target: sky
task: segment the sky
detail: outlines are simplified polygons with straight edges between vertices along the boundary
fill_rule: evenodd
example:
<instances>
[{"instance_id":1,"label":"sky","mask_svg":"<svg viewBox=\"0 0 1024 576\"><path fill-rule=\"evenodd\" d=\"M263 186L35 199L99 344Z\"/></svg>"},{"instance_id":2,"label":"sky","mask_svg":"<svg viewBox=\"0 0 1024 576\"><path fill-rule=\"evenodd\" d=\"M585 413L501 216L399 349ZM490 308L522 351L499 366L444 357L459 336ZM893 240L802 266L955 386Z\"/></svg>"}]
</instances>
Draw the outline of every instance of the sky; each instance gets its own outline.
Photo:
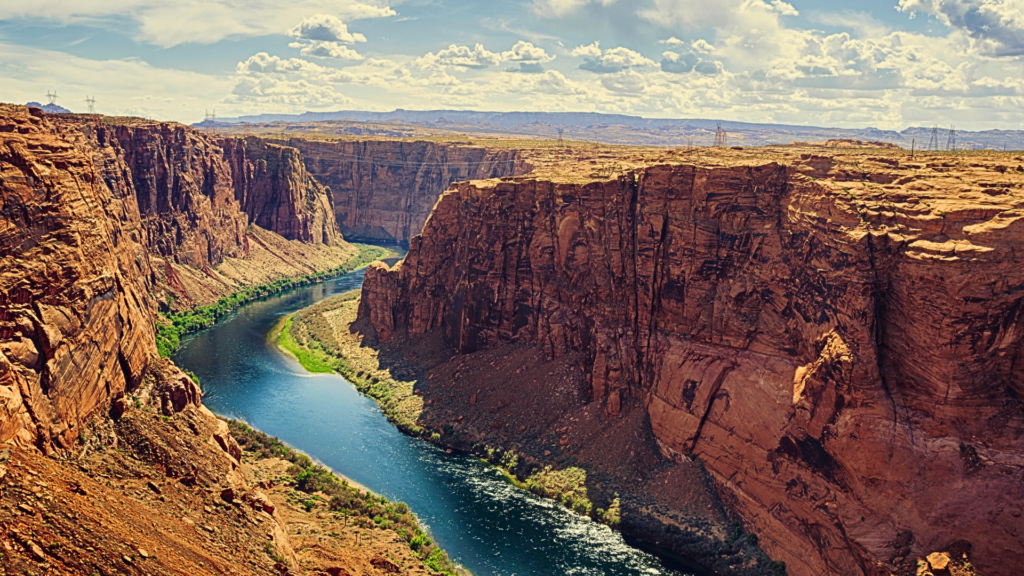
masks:
<instances>
[{"instance_id":1,"label":"sky","mask_svg":"<svg viewBox=\"0 0 1024 576\"><path fill-rule=\"evenodd\" d=\"M1024 129L1024 0L492 0L485 2L453 0L0 0L0 102L46 101L47 91L57 91L59 104L74 111L86 111L85 98L94 96L99 114L128 114L193 123L215 110L218 118L251 114L341 110L446 109L502 111L577 111L628 114L654 118L695 118L856 128L904 129L911 126L952 125L967 130Z\"/></svg>"}]
</instances>

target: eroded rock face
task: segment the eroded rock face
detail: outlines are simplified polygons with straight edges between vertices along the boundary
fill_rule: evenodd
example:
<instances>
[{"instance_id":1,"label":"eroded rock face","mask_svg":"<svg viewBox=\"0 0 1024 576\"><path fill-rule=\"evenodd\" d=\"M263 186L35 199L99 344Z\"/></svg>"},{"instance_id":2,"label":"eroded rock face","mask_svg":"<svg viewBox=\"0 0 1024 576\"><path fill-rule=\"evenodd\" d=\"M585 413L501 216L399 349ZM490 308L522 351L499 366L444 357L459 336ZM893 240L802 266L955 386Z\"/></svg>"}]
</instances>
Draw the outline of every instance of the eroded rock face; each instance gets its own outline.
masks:
<instances>
[{"instance_id":1,"label":"eroded rock face","mask_svg":"<svg viewBox=\"0 0 1024 576\"><path fill-rule=\"evenodd\" d=\"M87 137L79 131L53 122L22 107L5 107L0 114L0 393L4 400L0 422L0 441L12 440L23 445L36 445L44 450L72 445L86 421L109 406L110 399L139 384L156 352L149 295L152 273L146 251L147 233L139 224L135 197L110 187L94 169Z\"/></svg>"},{"instance_id":2,"label":"eroded rock face","mask_svg":"<svg viewBox=\"0 0 1024 576\"><path fill-rule=\"evenodd\" d=\"M221 141L232 167L235 187L235 197L240 203L242 209L254 223L287 239L335 246L341 238L335 217L331 192L306 171L298 149L275 144L256 138L248 137L243 139L227 138Z\"/></svg>"},{"instance_id":3,"label":"eroded rock face","mask_svg":"<svg viewBox=\"0 0 1024 576\"><path fill-rule=\"evenodd\" d=\"M531 169L516 150L498 150L424 142L376 141L349 142L290 139L288 145L300 150L308 171L332 190L337 222L344 237L350 241L407 242L420 232L440 194L454 181L510 176L525 173Z\"/></svg>"},{"instance_id":4,"label":"eroded rock face","mask_svg":"<svg viewBox=\"0 0 1024 576\"><path fill-rule=\"evenodd\" d=\"M587 353L591 394L606 401L609 418L623 410L646 410L662 453L669 458L696 454L716 480L722 496L793 576L886 574L955 540L971 541L976 565L986 574L1013 574L1024 561L1024 526L1019 509L1024 497L1024 418L1021 411L1024 272L1019 263L1024 245L1024 223L1015 199L1003 193L949 195L908 177L912 190L871 189L871 182L895 183L899 175L843 172L827 158L808 158L798 169L776 164L711 168L671 165L642 169L617 179L580 185L530 180L453 186L441 199L403 262L390 269L378 263L367 270L360 310L383 340L441 329L450 345L465 353L506 341L535 343L553 358L578 350ZM854 182L858 192L804 177L802 173Z\"/></svg>"},{"instance_id":5,"label":"eroded rock face","mask_svg":"<svg viewBox=\"0 0 1024 576\"><path fill-rule=\"evenodd\" d=\"M209 136L177 124L117 120L107 123L84 117L52 117L24 107L0 106L0 399L0 442L11 440L49 450L71 446L83 424L140 384L157 352L154 341L154 295L157 285L183 290L170 262L188 266L214 279L212 269L228 257L243 258L249 251L248 223L257 222L286 237L310 243L333 246L342 243L334 221L329 191L306 172L296 150L253 140L227 140L218 145ZM164 409L171 412L199 402L198 390L179 377L180 386L168 392ZM164 265L153 266L149 255L162 257Z\"/></svg>"}]
</instances>

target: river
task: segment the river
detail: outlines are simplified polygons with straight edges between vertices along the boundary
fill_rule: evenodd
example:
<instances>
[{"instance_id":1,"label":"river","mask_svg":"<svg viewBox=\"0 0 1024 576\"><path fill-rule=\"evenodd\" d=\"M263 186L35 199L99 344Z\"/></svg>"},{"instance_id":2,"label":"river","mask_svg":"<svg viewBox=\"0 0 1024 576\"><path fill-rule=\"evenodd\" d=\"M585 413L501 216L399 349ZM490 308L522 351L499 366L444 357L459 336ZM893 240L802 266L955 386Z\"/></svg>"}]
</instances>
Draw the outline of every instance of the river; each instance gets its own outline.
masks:
<instances>
[{"instance_id":1,"label":"river","mask_svg":"<svg viewBox=\"0 0 1024 576\"><path fill-rule=\"evenodd\" d=\"M620 534L509 484L501 472L471 456L449 455L429 443L403 435L385 419L375 402L361 394L339 375L312 375L265 340L268 332L279 318L334 295L362 286L363 269L330 281L297 289L245 305L210 328L185 338L173 359L180 366L199 375L205 392L204 404L217 414L242 420L304 452L344 476L393 500L406 502L433 537L455 561L477 576L636 575L683 575L663 565L658 558L627 545Z\"/></svg>"}]
</instances>

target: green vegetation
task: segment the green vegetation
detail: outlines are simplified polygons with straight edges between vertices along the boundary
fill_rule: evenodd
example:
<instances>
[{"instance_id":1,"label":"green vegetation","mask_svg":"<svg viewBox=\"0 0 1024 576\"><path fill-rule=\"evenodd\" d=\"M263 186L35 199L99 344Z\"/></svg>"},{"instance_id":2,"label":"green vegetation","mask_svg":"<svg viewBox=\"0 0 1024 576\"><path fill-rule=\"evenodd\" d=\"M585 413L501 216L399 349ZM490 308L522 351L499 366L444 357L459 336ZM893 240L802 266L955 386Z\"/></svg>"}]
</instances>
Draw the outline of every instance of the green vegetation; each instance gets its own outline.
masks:
<instances>
[{"instance_id":1,"label":"green vegetation","mask_svg":"<svg viewBox=\"0 0 1024 576\"><path fill-rule=\"evenodd\" d=\"M298 277L281 279L271 283L247 288L220 299L216 303L179 312L171 312L161 316L158 320L156 341L160 357L167 358L179 347L181 336L211 326L220 318L243 304L293 288L323 281L352 271L387 256L388 250L375 246L352 244L359 249L358 255L341 266L328 270Z\"/></svg>"},{"instance_id":2,"label":"green vegetation","mask_svg":"<svg viewBox=\"0 0 1024 576\"><path fill-rule=\"evenodd\" d=\"M334 369L326 360L322 354L317 354L304 347L300 346L295 340L291 333L293 318L289 316L284 319L284 323L279 332L277 343L280 347L292 354L306 370L312 373L333 373Z\"/></svg>"},{"instance_id":3,"label":"green vegetation","mask_svg":"<svg viewBox=\"0 0 1024 576\"><path fill-rule=\"evenodd\" d=\"M281 458L293 464L287 469L298 490L311 496L300 501L307 512L312 512L323 499L316 494L323 494L329 498L328 507L333 513L352 519L360 527L392 530L407 542L409 546L431 571L448 576L459 576L458 570L441 548L422 530L407 504L401 502L393 503L385 498L349 485L348 481L339 478L327 468L313 462L309 457L294 450L275 437L271 437L237 420L229 420L228 424L232 435L243 449L259 458ZM266 551L273 557L277 552L271 548Z\"/></svg>"}]
</instances>

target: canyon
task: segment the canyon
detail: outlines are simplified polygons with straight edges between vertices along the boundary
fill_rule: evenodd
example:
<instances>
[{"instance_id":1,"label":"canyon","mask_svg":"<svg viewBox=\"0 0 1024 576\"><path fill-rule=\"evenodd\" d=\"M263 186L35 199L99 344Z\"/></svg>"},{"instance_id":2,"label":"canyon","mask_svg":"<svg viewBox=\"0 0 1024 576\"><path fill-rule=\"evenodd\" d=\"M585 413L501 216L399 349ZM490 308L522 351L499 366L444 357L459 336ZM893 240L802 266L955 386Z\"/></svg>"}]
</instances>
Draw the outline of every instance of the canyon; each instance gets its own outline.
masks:
<instances>
[{"instance_id":1,"label":"canyon","mask_svg":"<svg viewBox=\"0 0 1024 576\"><path fill-rule=\"evenodd\" d=\"M332 190L338 225L345 238L354 241L405 243L420 232L440 193L453 182L519 175L528 172L532 167L516 149L494 149L421 141L342 141L293 137L286 140L287 145L301 151L307 170Z\"/></svg>"},{"instance_id":2,"label":"canyon","mask_svg":"<svg viewBox=\"0 0 1024 576\"><path fill-rule=\"evenodd\" d=\"M115 485L141 491L124 508L71 506L58 513L113 527L110 538L131 539L156 509L162 527L186 535L160 556L161 573L176 573L176 557L200 574L219 561L240 571L323 571L327 565L289 548L305 520L293 494L259 478L221 421L202 406L200 386L157 353L155 334L161 315L208 304L248 287L337 269L357 256L354 240L408 242L409 254L396 266L371 265L349 330L360 330L358 346L388 348L398 359L433 358L421 423L440 428L452 423L474 441L538 439L534 463L559 466L578 458L611 463L592 477L652 495L661 520L687 508L674 533L696 521L712 540L725 541L734 518L790 574L916 574L916 562L934 552L967 553L984 574L1009 574L1024 561L1020 502L1024 500L1021 311L1021 160L1006 156L908 159L902 151L773 149L709 150L626 149L560 150L426 141L237 137L141 119L47 114L38 109L0 104L0 444L0 470L27 507L2 511L5 523L27 523L10 542L29 565L73 567L59 546L136 574L147 557L133 548L113 555L68 540L44 551L28 535L48 522L39 489L117 498ZM210 522L210 539L245 543L210 555L173 506L209 515L224 502L235 516ZM187 486L172 506L144 491L139 478ZM672 551L671 531L656 522L635 533ZM565 421L535 425L531 419L547 410L564 411ZM383 565L370 555L351 559L371 574ZM268 541L276 554L251 554Z\"/></svg>"},{"instance_id":3,"label":"canyon","mask_svg":"<svg viewBox=\"0 0 1024 576\"><path fill-rule=\"evenodd\" d=\"M794 576L920 574L918 561L938 552L958 558L968 549L980 574L1011 575L1024 563L1024 466L1021 361L1024 168L1013 155L912 158L901 151L742 150L674 151L548 166L528 176L452 185L442 196L405 259L391 268L377 263L367 271L354 330L370 329L366 342L401 353L438 337L455 356L437 412L526 414L537 397L555 399L568 380L581 390L572 421L600 419L606 429L640 418L663 458L683 464L700 460L724 502ZM518 358L516 373L540 369L537 387L517 389L502 358ZM567 434L546 453L578 440ZM672 480L640 478L653 489Z\"/></svg>"}]
</instances>

